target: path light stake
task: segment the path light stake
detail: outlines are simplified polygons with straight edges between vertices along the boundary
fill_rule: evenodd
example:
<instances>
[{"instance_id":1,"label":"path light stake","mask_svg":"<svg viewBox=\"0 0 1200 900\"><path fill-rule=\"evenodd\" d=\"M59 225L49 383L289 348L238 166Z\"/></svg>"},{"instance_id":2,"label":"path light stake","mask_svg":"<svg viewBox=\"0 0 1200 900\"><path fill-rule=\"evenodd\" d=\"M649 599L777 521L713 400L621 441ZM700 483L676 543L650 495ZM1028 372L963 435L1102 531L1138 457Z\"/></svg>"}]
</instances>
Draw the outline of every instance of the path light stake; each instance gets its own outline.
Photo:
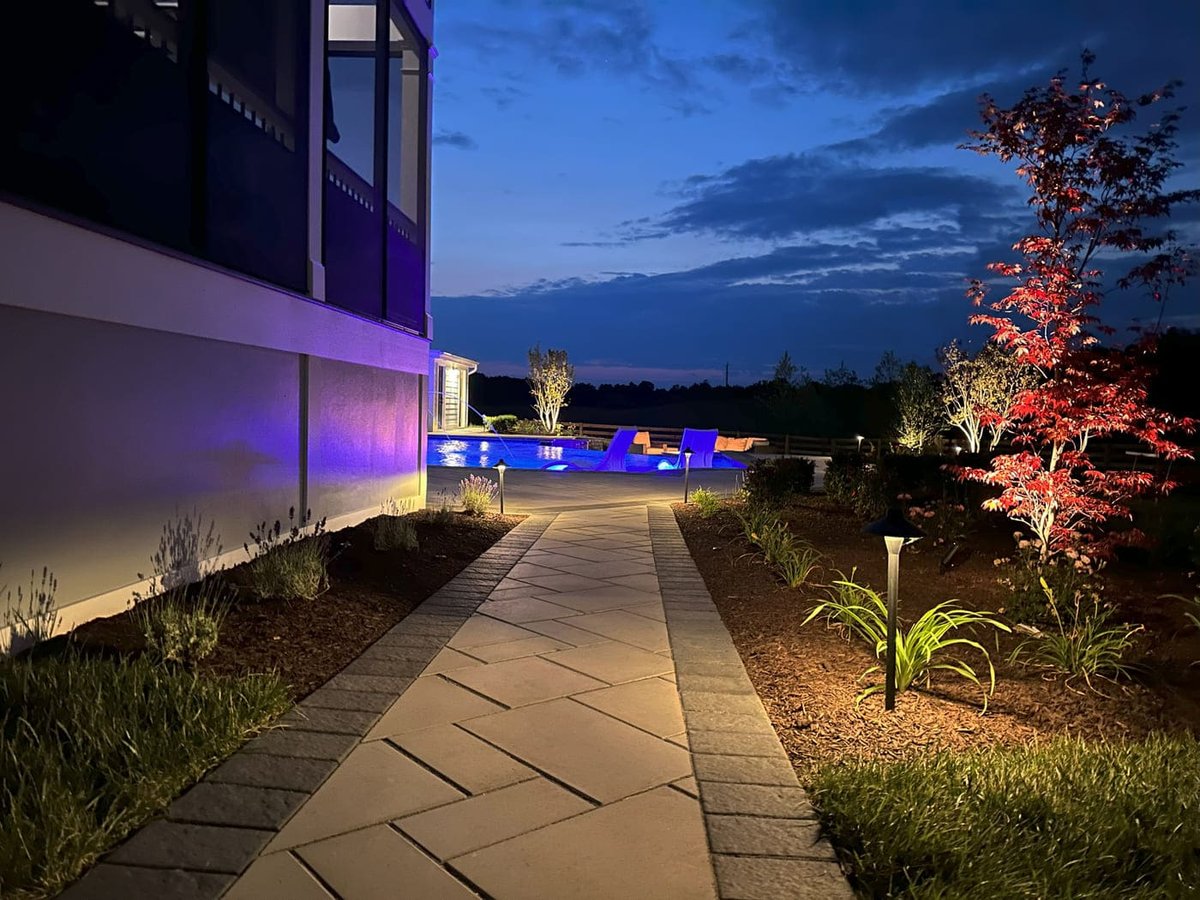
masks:
<instances>
[{"instance_id":1,"label":"path light stake","mask_svg":"<svg viewBox=\"0 0 1200 900\"><path fill-rule=\"evenodd\" d=\"M857 442L857 452L861 453L861 449L864 438L864 436L860 434L856 434L855 438Z\"/></svg>"},{"instance_id":2,"label":"path light stake","mask_svg":"<svg viewBox=\"0 0 1200 900\"><path fill-rule=\"evenodd\" d=\"M499 497L500 515L504 515L504 485L505 481L504 477L507 466L502 457L497 463L495 467L499 474Z\"/></svg>"},{"instance_id":3,"label":"path light stake","mask_svg":"<svg viewBox=\"0 0 1200 900\"><path fill-rule=\"evenodd\" d=\"M694 451L689 447L683 449L682 453L685 463L684 504L688 503L689 494L690 460Z\"/></svg>"},{"instance_id":4,"label":"path light stake","mask_svg":"<svg viewBox=\"0 0 1200 900\"><path fill-rule=\"evenodd\" d=\"M888 610L886 643L885 698L885 710L890 711L895 708L896 678L895 648L896 644L898 588L900 553L903 546L924 536L924 532L907 520L900 508L892 507L881 520L865 526L864 533L883 536L888 554Z\"/></svg>"}]
</instances>

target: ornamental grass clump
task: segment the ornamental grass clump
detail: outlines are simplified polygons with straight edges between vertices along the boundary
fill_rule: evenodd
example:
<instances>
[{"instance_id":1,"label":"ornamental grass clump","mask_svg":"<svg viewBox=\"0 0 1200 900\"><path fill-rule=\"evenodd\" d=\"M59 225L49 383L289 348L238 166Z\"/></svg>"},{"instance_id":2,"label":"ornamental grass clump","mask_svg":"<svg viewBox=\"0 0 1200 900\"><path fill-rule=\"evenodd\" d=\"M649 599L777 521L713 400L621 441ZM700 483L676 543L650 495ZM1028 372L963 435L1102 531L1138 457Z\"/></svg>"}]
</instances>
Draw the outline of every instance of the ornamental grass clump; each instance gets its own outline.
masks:
<instances>
[{"instance_id":1,"label":"ornamental grass clump","mask_svg":"<svg viewBox=\"0 0 1200 900\"><path fill-rule=\"evenodd\" d=\"M325 531L325 518L315 521L310 536L302 533L311 517L309 511L299 523L295 522L295 509L289 511L289 529L284 533L278 520L269 528L265 522L260 524L250 536L254 546L244 543L244 548L251 559L247 566L250 591L260 599L315 599L328 589L329 536Z\"/></svg>"},{"instance_id":2,"label":"ornamental grass clump","mask_svg":"<svg viewBox=\"0 0 1200 900\"><path fill-rule=\"evenodd\" d=\"M216 649L221 629L233 599L232 591L217 577L211 577L193 588L182 586L172 588L160 597L143 600L135 605L130 612L131 618L143 635L149 657L156 662L177 664L190 669Z\"/></svg>"},{"instance_id":3,"label":"ornamental grass clump","mask_svg":"<svg viewBox=\"0 0 1200 900\"><path fill-rule=\"evenodd\" d=\"M822 556L812 545L805 541L796 539L776 563L776 570L788 588L797 588L808 582L819 568Z\"/></svg>"},{"instance_id":4,"label":"ornamental grass clump","mask_svg":"<svg viewBox=\"0 0 1200 900\"><path fill-rule=\"evenodd\" d=\"M146 657L117 659L68 653L61 656L0 661L0 850L0 897L42 898L57 894L96 858L166 806L176 795L290 707L288 690L276 675L230 677L200 676L179 667L162 667Z\"/></svg>"},{"instance_id":5,"label":"ornamental grass clump","mask_svg":"<svg viewBox=\"0 0 1200 900\"><path fill-rule=\"evenodd\" d=\"M390 499L383 504L381 514L373 521L373 547L378 551L394 551L415 552L420 548L415 523L402 513L400 506L394 500Z\"/></svg>"},{"instance_id":6,"label":"ornamental grass clump","mask_svg":"<svg viewBox=\"0 0 1200 900\"><path fill-rule=\"evenodd\" d=\"M961 608L956 600L948 600L934 606L906 628L898 624L896 635L896 688L899 693L920 682L928 687L934 671L947 671L965 678L983 689L984 709L995 686L994 666L985 648L977 640L952 635L962 628L984 626L1008 632L1010 627L990 613ZM849 576L834 581L825 598L815 606L801 624L805 625L818 617L867 643L878 658L884 658L887 648L887 603L877 592L854 581L854 570ZM983 656L988 668L988 687L984 689L975 668L960 658L947 658L947 651L958 646L976 650ZM857 698L858 702L885 689L883 684L869 686ZM862 678L881 670L882 666L872 666L863 673Z\"/></svg>"},{"instance_id":7,"label":"ornamental grass clump","mask_svg":"<svg viewBox=\"0 0 1200 900\"><path fill-rule=\"evenodd\" d=\"M1096 602L1084 608L1077 597L1073 610L1061 611L1053 589L1042 578L1041 585L1054 621L1053 628L1038 632L1014 650L1012 658L1028 657L1033 665L1040 666L1072 678L1081 676L1089 686L1093 677L1112 679L1128 675L1132 668L1123 661L1134 644L1134 636L1143 629L1141 625L1109 625L1111 611Z\"/></svg>"},{"instance_id":8,"label":"ornamental grass clump","mask_svg":"<svg viewBox=\"0 0 1200 900\"><path fill-rule=\"evenodd\" d=\"M458 496L458 501L468 514L478 516L486 514L498 492L498 484L480 475L469 475L460 481Z\"/></svg>"},{"instance_id":9,"label":"ornamental grass clump","mask_svg":"<svg viewBox=\"0 0 1200 900\"><path fill-rule=\"evenodd\" d=\"M1057 900L1124 898L1179 898L1200 896L1200 744L1192 737L1154 735L1143 742L1091 743L1064 736L1036 746L917 756L905 761L867 762L850 759L822 768L810 788L822 822L862 897L903 897L918 900L994 900L998 898L1053 898Z\"/></svg>"}]
</instances>

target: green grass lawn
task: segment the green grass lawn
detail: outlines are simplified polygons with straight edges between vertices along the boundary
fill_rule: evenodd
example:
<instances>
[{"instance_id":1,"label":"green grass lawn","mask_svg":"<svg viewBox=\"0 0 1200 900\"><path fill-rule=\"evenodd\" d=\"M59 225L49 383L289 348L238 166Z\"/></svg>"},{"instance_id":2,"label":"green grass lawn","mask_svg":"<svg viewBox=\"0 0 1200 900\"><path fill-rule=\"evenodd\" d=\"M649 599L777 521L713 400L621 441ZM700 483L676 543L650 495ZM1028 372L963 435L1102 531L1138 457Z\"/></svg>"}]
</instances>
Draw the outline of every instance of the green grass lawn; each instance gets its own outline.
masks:
<instances>
[{"instance_id":1,"label":"green grass lawn","mask_svg":"<svg viewBox=\"0 0 1200 900\"><path fill-rule=\"evenodd\" d=\"M1027 898L1075 900L1086 898L1180 898L1200 896L1200 743L1193 739L1155 737L1145 742L1102 744L1060 738L1039 747L940 755L898 763L839 763L820 770L813 785L814 797L833 842L849 865L856 886L865 897L958 898Z\"/></svg>"},{"instance_id":2,"label":"green grass lawn","mask_svg":"<svg viewBox=\"0 0 1200 900\"><path fill-rule=\"evenodd\" d=\"M286 688L275 675L234 678L199 677L181 669L157 666L144 659L120 660L67 656L0 661L0 897L43 897L60 891L99 855L171 801L173 797L291 706Z\"/></svg>"}]
</instances>

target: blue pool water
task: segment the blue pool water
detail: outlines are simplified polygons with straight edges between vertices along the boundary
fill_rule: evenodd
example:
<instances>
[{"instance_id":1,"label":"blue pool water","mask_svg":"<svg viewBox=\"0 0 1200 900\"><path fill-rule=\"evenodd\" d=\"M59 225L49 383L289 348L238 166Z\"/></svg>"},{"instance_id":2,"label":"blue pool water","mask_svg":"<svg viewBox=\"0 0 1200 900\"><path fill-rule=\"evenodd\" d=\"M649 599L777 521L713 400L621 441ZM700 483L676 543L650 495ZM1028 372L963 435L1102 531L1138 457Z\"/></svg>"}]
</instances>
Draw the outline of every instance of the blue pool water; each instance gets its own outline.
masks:
<instances>
[{"instance_id":1,"label":"blue pool water","mask_svg":"<svg viewBox=\"0 0 1200 900\"><path fill-rule=\"evenodd\" d=\"M604 457L603 451L588 450L586 439L552 438L538 439L516 438L474 437L429 436L427 465L455 467L492 467L502 458L508 467L520 469L539 469L570 464L586 469L594 468ZM626 472L648 472L674 470L675 456L650 456L630 453L626 458ZM742 464L719 453L713 456L713 468L734 469L745 468Z\"/></svg>"}]
</instances>

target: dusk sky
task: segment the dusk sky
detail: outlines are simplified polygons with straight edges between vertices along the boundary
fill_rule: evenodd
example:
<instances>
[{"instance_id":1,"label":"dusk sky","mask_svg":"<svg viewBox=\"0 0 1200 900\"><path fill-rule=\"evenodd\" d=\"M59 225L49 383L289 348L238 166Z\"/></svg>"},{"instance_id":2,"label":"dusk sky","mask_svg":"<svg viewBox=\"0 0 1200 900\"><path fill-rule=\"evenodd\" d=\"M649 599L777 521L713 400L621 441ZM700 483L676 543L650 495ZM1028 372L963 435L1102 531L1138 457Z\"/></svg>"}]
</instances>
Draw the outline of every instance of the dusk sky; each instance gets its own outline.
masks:
<instances>
[{"instance_id":1,"label":"dusk sky","mask_svg":"<svg viewBox=\"0 0 1200 900\"><path fill-rule=\"evenodd\" d=\"M1171 106L1188 105L1180 137L1181 184L1200 184L1200 2L1038 2L775 0L448 0L437 7L434 132L432 285L435 347L478 359L483 373L524 375L526 350L535 343L568 350L580 380L675 384L703 380L747 383L767 376L784 349L815 377L843 362L868 376L883 350L931 363L937 346L958 335L977 346L988 332L968 327L964 286L1034 224L1012 169L957 147L979 123L977 97L988 90L1005 106L1061 68L1077 78L1082 47L1098 54L1093 73L1132 97L1176 78L1186 82ZM1196 283L1169 296L1163 322L1200 328ZM1148 301L1118 298L1106 308L1109 322L1158 313ZM1193 208L1171 224L1195 241L1199 216Z\"/></svg>"}]
</instances>

